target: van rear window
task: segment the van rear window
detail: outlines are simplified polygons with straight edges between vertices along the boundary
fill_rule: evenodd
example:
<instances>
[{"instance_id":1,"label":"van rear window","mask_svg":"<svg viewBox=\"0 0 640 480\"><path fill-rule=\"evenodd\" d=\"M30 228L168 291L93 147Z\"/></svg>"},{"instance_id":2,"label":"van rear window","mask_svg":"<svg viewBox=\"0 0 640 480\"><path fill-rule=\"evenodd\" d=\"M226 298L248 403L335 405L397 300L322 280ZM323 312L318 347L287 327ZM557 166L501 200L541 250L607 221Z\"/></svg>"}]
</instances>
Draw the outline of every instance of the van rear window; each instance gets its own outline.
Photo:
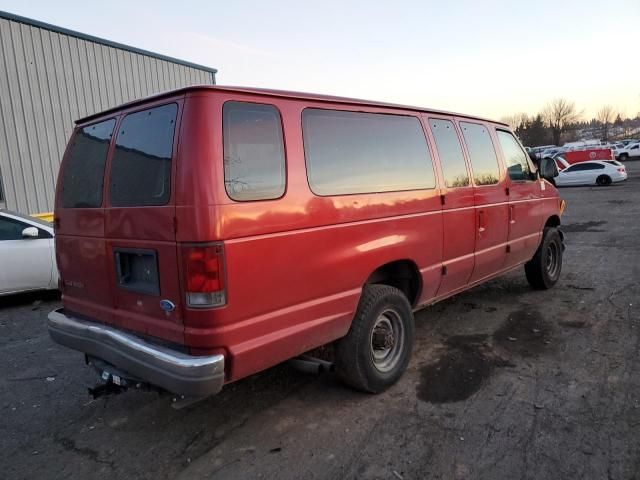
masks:
<instances>
[{"instance_id":1,"label":"van rear window","mask_svg":"<svg viewBox=\"0 0 640 480\"><path fill-rule=\"evenodd\" d=\"M111 119L84 127L76 132L70 146L63 170L61 200L63 208L96 208L101 206L102 202L105 163L110 142L115 125L115 119Z\"/></svg>"},{"instance_id":2,"label":"van rear window","mask_svg":"<svg viewBox=\"0 0 640 480\"><path fill-rule=\"evenodd\" d=\"M225 188L230 198L239 201L263 200L280 198L284 193L286 181L285 159L281 119L278 110L272 105L237 102L226 102L223 107L224 166Z\"/></svg>"},{"instance_id":3,"label":"van rear window","mask_svg":"<svg viewBox=\"0 0 640 480\"><path fill-rule=\"evenodd\" d=\"M121 122L111 163L110 186L110 205L118 207L166 205L169 201L171 185L171 164L177 109L177 105L172 103L127 115Z\"/></svg>"},{"instance_id":4,"label":"van rear window","mask_svg":"<svg viewBox=\"0 0 640 480\"><path fill-rule=\"evenodd\" d=\"M385 192L435 188L435 180L432 162L422 127L417 117L316 109L305 109L302 114L305 156L309 185L314 193L322 196L348 194Z\"/></svg>"}]
</instances>

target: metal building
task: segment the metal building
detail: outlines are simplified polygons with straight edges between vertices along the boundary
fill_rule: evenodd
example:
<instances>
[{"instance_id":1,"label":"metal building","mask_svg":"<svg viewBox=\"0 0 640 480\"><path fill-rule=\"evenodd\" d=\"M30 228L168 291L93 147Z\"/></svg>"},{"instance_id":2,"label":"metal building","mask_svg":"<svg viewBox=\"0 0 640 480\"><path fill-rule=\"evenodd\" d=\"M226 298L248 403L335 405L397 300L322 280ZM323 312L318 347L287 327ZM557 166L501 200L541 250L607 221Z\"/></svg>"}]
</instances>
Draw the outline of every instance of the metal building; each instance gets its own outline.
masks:
<instances>
[{"instance_id":1,"label":"metal building","mask_svg":"<svg viewBox=\"0 0 640 480\"><path fill-rule=\"evenodd\" d=\"M53 207L55 185L59 164L75 120L131 100L168 90L194 84L215 84L215 69L183 61L0 11L0 206L26 213L49 212Z\"/></svg>"}]
</instances>

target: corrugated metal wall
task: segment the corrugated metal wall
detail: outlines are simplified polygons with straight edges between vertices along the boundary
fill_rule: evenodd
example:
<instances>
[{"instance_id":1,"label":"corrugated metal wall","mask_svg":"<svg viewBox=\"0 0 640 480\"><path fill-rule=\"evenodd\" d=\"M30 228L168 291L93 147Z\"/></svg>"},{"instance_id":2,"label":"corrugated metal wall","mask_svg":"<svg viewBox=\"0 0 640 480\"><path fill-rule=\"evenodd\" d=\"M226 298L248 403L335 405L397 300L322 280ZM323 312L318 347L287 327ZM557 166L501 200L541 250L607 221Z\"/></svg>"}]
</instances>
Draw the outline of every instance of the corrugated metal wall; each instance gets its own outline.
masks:
<instances>
[{"instance_id":1,"label":"corrugated metal wall","mask_svg":"<svg viewBox=\"0 0 640 480\"><path fill-rule=\"evenodd\" d=\"M194 84L215 84L215 73L64 34L0 17L0 171L6 208L28 213L52 210L56 178L61 157L72 129L74 120L128 101L171 89Z\"/></svg>"}]
</instances>

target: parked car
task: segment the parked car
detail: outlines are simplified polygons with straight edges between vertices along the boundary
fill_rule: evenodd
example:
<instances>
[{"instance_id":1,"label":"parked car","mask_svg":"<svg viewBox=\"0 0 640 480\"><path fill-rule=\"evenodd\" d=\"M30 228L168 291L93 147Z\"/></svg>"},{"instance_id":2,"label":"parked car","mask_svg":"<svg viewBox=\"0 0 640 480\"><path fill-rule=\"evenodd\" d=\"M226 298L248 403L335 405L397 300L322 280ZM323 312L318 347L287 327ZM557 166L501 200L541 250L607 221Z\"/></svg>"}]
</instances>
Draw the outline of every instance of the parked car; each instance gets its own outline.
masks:
<instances>
[{"instance_id":1,"label":"parked car","mask_svg":"<svg viewBox=\"0 0 640 480\"><path fill-rule=\"evenodd\" d=\"M52 224L7 210L0 210L0 296L35 290L52 290L58 288L58 273L56 265L54 245L54 233Z\"/></svg>"},{"instance_id":2,"label":"parked car","mask_svg":"<svg viewBox=\"0 0 640 480\"><path fill-rule=\"evenodd\" d=\"M554 147L556 148L547 149L539 153L539 158L552 158L556 155L564 153L567 150L562 147Z\"/></svg>"},{"instance_id":3,"label":"parked car","mask_svg":"<svg viewBox=\"0 0 640 480\"><path fill-rule=\"evenodd\" d=\"M557 147L554 145L546 145L542 146L531 147L528 153L531 153L535 155L538 159L543 157L541 155L543 151Z\"/></svg>"},{"instance_id":4,"label":"parked car","mask_svg":"<svg viewBox=\"0 0 640 480\"><path fill-rule=\"evenodd\" d=\"M601 161L608 160L614 160L615 158L612 148L606 147L589 147L579 150L567 151L562 154L563 158L570 164L573 164L586 161L592 161L597 160Z\"/></svg>"},{"instance_id":5,"label":"parked car","mask_svg":"<svg viewBox=\"0 0 640 480\"><path fill-rule=\"evenodd\" d=\"M629 143L625 148L621 150L617 157L618 160L624 161L628 160L632 158L640 158L640 143Z\"/></svg>"},{"instance_id":6,"label":"parked car","mask_svg":"<svg viewBox=\"0 0 640 480\"><path fill-rule=\"evenodd\" d=\"M608 147L612 149L615 158L619 158L618 157L623 150L624 152L625 146L623 143L616 143L614 144L610 144Z\"/></svg>"},{"instance_id":7,"label":"parked car","mask_svg":"<svg viewBox=\"0 0 640 480\"><path fill-rule=\"evenodd\" d=\"M617 160L604 160L605 162L618 167L624 167L626 172L626 166L625 168L624 164Z\"/></svg>"},{"instance_id":8,"label":"parked car","mask_svg":"<svg viewBox=\"0 0 640 480\"><path fill-rule=\"evenodd\" d=\"M555 285L561 272L563 245L560 224L563 205L555 188L546 181L558 173L552 162L542 162L539 173L507 125L476 117L330 96L213 86L194 86L135 101L78 121L61 165L55 207L56 241L64 308L49 313L48 329L54 341L83 352L105 381L121 386L150 384L180 395L200 397L217 393L223 385L331 343L337 375L350 385L367 392L380 392L398 380L409 363L414 335L413 312L523 265L529 284L543 290Z\"/></svg>"},{"instance_id":9,"label":"parked car","mask_svg":"<svg viewBox=\"0 0 640 480\"><path fill-rule=\"evenodd\" d=\"M559 187L564 186L592 185L604 186L623 181L627 179L627 175L625 167L609 163L608 161L587 161L569 165L568 163L566 168L560 170L558 175L555 179L555 185ZM556 162L561 161L567 162L556 158Z\"/></svg>"}]
</instances>

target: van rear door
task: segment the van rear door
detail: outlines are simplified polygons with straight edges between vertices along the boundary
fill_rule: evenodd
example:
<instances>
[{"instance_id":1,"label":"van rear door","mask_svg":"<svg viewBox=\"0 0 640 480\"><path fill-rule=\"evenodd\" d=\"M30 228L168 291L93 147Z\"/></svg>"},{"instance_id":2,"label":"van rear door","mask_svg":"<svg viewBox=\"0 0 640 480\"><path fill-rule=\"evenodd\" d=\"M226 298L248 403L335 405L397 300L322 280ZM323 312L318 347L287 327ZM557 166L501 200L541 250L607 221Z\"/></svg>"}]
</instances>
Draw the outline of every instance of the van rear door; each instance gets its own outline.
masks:
<instances>
[{"instance_id":1,"label":"van rear door","mask_svg":"<svg viewBox=\"0 0 640 480\"><path fill-rule=\"evenodd\" d=\"M78 127L69 142L59 175L54 220L57 265L59 270L65 308L98 321L113 323L112 309L113 305L108 262L106 257L105 226L105 211L103 207L105 165L110 151L111 140L115 132L118 116L114 116Z\"/></svg>"},{"instance_id":2,"label":"van rear door","mask_svg":"<svg viewBox=\"0 0 640 480\"><path fill-rule=\"evenodd\" d=\"M108 181L105 215L105 234L114 309L113 314L116 323L126 329L181 343L184 339L176 234L174 190L177 158L177 123L182 105L182 100L151 106L139 107L134 111L125 112L117 128L107 177Z\"/></svg>"}]
</instances>

